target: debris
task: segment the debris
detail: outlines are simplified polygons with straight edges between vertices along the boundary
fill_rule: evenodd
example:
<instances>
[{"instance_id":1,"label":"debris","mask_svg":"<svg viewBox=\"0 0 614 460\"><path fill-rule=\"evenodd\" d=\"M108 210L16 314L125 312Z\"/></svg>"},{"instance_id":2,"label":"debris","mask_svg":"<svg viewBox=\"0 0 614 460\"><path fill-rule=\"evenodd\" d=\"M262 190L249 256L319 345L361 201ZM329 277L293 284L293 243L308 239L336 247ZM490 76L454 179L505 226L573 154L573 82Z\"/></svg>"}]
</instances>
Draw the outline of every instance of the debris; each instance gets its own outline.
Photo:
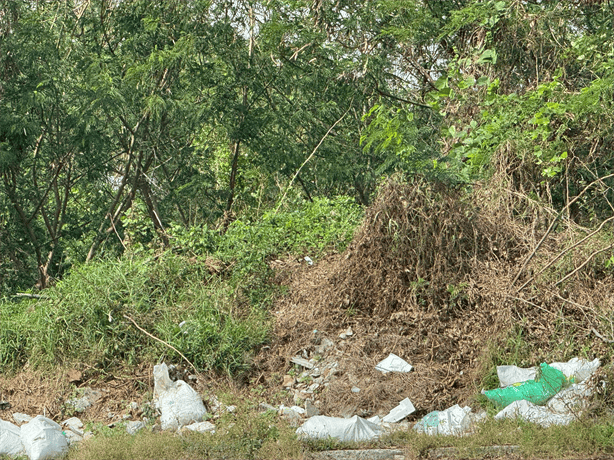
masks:
<instances>
[{"instance_id":1,"label":"debris","mask_svg":"<svg viewBox=\"0 0 614 460\"><path fill-rule=\"evenodd\" d=\"M48 418L39 415L21 427L21 440L25 448L27 454L30 460L40 460L58 457L66 453L68 449L68 443L66 438L63 434L60 425Z\"/></svg>"},{"instance_id":2,"label":"debris","mask_svg":"<svg viewBox=\"0 0 614 460\"><path fill-rule=\"evenodd\" d=\"M200 395L185 382L182 379L175 382L170 381L166 364L154 365L154 399L156 407L160 409L161 413L161 425L163 430L171 429L176 430L185 425L195 422L201 421L206 412L206 410Z\"/></svg>"},{"instance_id":3,"label":"debris","mask_svg":"<svg viewBox=\"0 0 614 460\"><path fill-rule=\"evenodd\" d=\"M299 436L311 439L325 439L330 437L345 442L369 441L378 438L382 431L381 427L356 415L351 418L347 419L323 416L315 416L308 419L296 432Z\"/></svg>"},{"instance_id":4,"label":"debris","mask_svg":"<svg viewBox=\"0 0 614 460\"><path fill-rule=\"evenodd\" d=\"M126 425L126 432L131 435L135 435L135 434L146 426L144 422L140 421L128 421Z\"/></svg>"},{"instance_id":5,"label":"debris","mask_svg":"<svg viewBox=\"0 0 614 460\"><path fill-rule=\"evenodd\" d=\"M588 398L593 394L592 389L585 383L571 385L570 387L562 390L551 399L545 407L539 406L525 400L515 401L498 413L494 419L511 418L521 418L526 421L538 424L544 427L555 425L566 425L578 418L582 411L586 406L588 402Z\"/></svg>"},{"instance_id":6,"label":"debris","mask_svg":"<svg viewBox=\"0 0 614 460\"><path fill-rule=\"evenodd\" d=\"M295 378L292 376L288 375L284 375L282 386L286 388L291 387L293 386L295 382Z\"/></svg>"},{"instance_id":7,"label":"debris","mask_svg":"<svg viewBox=\"0 0 614 460\"><path fill-rule=\"evenodd\" d=\"M84 425L80 419L76 417L72 417L62 422L62 424L61 425L70 429L80 431L82 430ZM77 433L82 435L84 433Z\"/></svg>"},{"instance_id":8,"label":"debris","mask_svg":"<svg viewBox=\"0 0 614 460\"><path fill-rule=\"evenodd\" d=\"M208 432L215 433L215 425L210 422L206 421L202 421L204 422L198 422L185 426L186 429L197 432L202 433Z\"/></svg>"},{"instance_id":9,"label":"debris","mask_svg":"<svg viewBox=\"0 0 614 460\"><path fill-rule=\"evenodd\" d=\"M554 368L543 362L540 366L540 371L534 380L528 380L520 384L510 386L487 391L483 391L487 398L503 407L505 407L514 401L525 400L529 401L535 404L544 404L552 397L561 390L567 382L565 376L561 371Z\"/></svg>"},{"instance_id":10,"label":"debris","mask_svg":"<svg viewBox=\"0 0 614 460\"><path fill-rule=\"evenodd\" d=\"M387 374L389 372L398 372L405 373L409 372L414 368L411 365L397 355L390 353L388 357L380 362L375 366L375 369L382 372L383 374Z\"/></svg>"},{"instance_id":11,"label":"debris","mask_svg":"<svg viewBox=\"0 0 614 460\"><path fill-rule=\"evenodd\" d=\"M101 397L101 393L99 391L89 388L85 388L83 396L80 398L76 398L69 400L67 400L65 404L72 407L76 412L83 412L85 411L95 404L97 400Z\"/></svg>"},{"instance_id":12,"label":"debris","mask_svg":"<svg viewBox=\"0 0 614 460\"><path fill-rule=\"evenodd\" d=\"M331 340L325 337L323 337L318 345L315 346L315 353L319 355L323 355L330 349L334 347L334 342Z\"/></svg>"},{"instance_id":13,"label":"debris","mask_svg":"<svg viewBox=\"0 0 614 460\"><path fill-rule=\"evenodd\" d=\"M412 413L415 412L415 408L411 402L409 398L406 398L400 402L399 405L392 409L389 414L384 417L382 421L386 423L395 423L403 419Z\"/></svg>"},{"instance_id":14,"label":"debris","mask_svg":"<svg viewBox=\"0 0 614 460\"><path fill-rule=\"evenodd\" d=\"M573 414L563 415L565 414L556 414L543 407L537 405L525 400L521 400L517 401L514 401L493 417L497 420L507 418L520 418L526 421L539 424L540 425L546 427L553 425L565 425L570 423L574 418Z\"/></svg>"},{"instance_id":15,"label":"debris","mask_svg":"<svg viewBox=\"0 0 614 460\"><path fill-rule=\"evenodd\" d=\"M33 417L30 416L26 414L20 413L19 414L18 412L13 414L13 419L17 425L21 425L28 422L32 420Z\"/></svg>"},{"instance_id":16,"label":"debris","mask_svg":"<svg viewBox=\"0 0 614 460\"><path fill-rule=\"evenodd\" d=\"M314 405L312 401L306 399L305 404L305 416L308 418L319 415L319 409Z\"/></svg>"},{"instance_id":17,"label":"debris","mask_svg":"<svg viewBox=\"0 0 614 460\"><path fill-rule=\"evenodd\" d=\"M273 411L277 412L278 410L277 408L267 403L262 402L262 403L259 404L260 411L261 410L265 412L268 411Z\"/></svg>"},{"instance_id":18,"label":"debris","mask_svg":"<svg viewBox=\"0 0 614 460\"><path fill-rule=\"evenodd\" d=\"M426 415L418 422L414 426L414 430L431 435L460 435L468 431L471 426L471 419L469 415L472 410L467 406L462 408L457 404L443 411L434 411Z\"/></svg>"},{"instance_id":19,"label":"debris","mask_svg":"<svg viewBox=\"0 0 614 460\"><path fill-rule=\"evenodd\" d=\"M305 255L304 259L310 267L311 266L313 265L313 261L310 257L306 256Z\"/></svg>"},{"instance_id":20,"label":"debris","mask_svg":"<svg viewBox=\"0 0 614 460\"><path fill-rule=\"evenodd\" d=\"M360 388L359 388L355 386L354 385L351 389L352 392L354 393L358 393L360 392Z\"/></svg>"},{"instance_id":21,"label":"debris","mask_svg":"<svg viewBox=\"0 0 614 460\"><path fill-rule=\"evenodd\" d=\"M551 367L561 371L565 376L569 380L573 383L579 383L585 380L593 374L600 365L600 360L596 359L590 362L586 360L576 357L565 363L557 362L550 364ZM522 368L510 365L497 367L497 372L501 387L503 388L514 384L523 382L534 379L536 375L536 368Z\"/></svg>"},{"instance_id":22,"label":"debris","mask_svg":"<svg viewBox=\"0 0 614 460\"><path fill-rule=\"evenodd\" d=\"M351 327L348 328L348 329L340 334L339 333L339 338L344 339L345 339L348 337L353 335L353 332Z\"/></svg>"},{"instance_id":23,"label":"debris","mask_svg":"<svg viewBox=\"0 0 614 460\"><path fill-rule=\"evenodd\" d=\"M0 420L0 456L8 455L9 456L16 456L24 454L24 448L21 439L21 429L17 426L7 421Z\"/></svg>"},{"instance_id":24,"label":"debris","mask_svg":"<svg viewBox=\"0 0 614 460\"><path fill-rule=\"evenodd\" d=\"M303 358L296 356L290 359L290 361L295 364L297 364L303 367L308 369L312 369L315 365L308 360Z\"/></svg>"}]
</instances>

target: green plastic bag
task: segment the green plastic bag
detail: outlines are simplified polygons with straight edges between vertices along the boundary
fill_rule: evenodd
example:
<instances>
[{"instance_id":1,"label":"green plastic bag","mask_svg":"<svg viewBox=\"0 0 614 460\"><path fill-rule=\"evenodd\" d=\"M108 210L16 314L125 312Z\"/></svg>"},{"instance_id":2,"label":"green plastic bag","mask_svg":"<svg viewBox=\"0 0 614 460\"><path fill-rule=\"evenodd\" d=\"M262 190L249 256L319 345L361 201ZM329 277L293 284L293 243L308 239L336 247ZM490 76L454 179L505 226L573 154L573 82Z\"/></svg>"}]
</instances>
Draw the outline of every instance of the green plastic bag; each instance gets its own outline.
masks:
<instances>
[{"instance_id":1,"label":"green plastic bag","mask_svg":"<svg viewBox=\"0 0 614 460\"><path fill-rule=\"evenodd\" d=\"M567 383L565 375L560 371L552 367L545 363L541 363L539 375L535 380L530 380L503 388L486 391L484 393L488 399L503 407L505 407L515 401L526 400L537 405L543 405L552 397L558 393Z\"/></svg>"}]
</instances>

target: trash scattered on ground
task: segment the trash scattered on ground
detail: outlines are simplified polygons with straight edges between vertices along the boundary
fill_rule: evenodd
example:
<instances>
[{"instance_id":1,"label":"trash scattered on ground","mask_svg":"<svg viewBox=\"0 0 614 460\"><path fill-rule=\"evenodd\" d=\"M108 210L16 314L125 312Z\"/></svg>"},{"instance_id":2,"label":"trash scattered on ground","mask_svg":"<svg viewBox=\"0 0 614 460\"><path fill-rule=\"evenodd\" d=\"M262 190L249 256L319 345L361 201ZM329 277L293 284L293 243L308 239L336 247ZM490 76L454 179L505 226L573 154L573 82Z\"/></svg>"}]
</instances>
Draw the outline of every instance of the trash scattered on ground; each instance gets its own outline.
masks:
<instances>
[{"instance_id":1,"label":"trash scattered on ground","mask_svg":"<svg viewBox=\"0 0 614 460\"><path fill-rule=\"evenodd\" d=\"M313 265L313 261L309 256L305 256L304 259L310 267L311 266Z\"/></svg>"},{"instance_id":2,"label":"trash scattered on ground","mask_svg":"<svg viewBox=\"0 0 614 460\"><path fill-rule=\"evenodd\" d=\"M406 373L410 372L414 367L408 363L397 355L390 353L388 357L380 362L374 368L384 374L391 372L397 372Z\"/></svg>"},{"instance_id":3,"label":"trash scattered on ground","mask_svg":"<svg viewBox=\"0 0 614 460\"><path fill-rule=\"evenodd\" d=\"M98 399L102 396L100 392L96 390L89 388L85 388L83 391L83 396L79 398L69 399L65 404L72 407L76 412L84 412L95 404Z\"/></svg>"},{"instance_id":4,"label":"trash scattered on ground","mask_svg":"<svg viewBox=\"0 0 614 460\"><path fill-rule=\"evenodd\" d=\"M528 398L521 398L511 402L495 416L495 419L510 418L521 418L526 421L538 424L545 427L553 425L565 425L578 418L582 410L586 407L588 399L593 393L592 388L585 382L597 369L600 365L599 358L590 362L579 358L574 358L566 363L554 363L550 366L541 364L542 373L541 378L543 380L544 367L552 369L560 374L556 376L556 383L548 389L548 393L553 393L551 397L537 400ZM497 369L498 375L505 380L500 382L502 386L508 383L512 386L496 390L491 392L502 392L512 389L519 389L531 384L535 380L528 380L518 384L515 379L523 378L536 369L524 369L513 366L507 366L501 372ZM558 388L561 375L565 378L563 385ZM563 387L573 381L569 387ZM546 404L542 408L539 404ZM488 396L489 392L484 392Z\"/></svg>"},{"instance_id":5,"label":"trash scattered on ground","mask_svg":"<svg viewBox=\"0 0 614 460\"><path fill-rule=\"evenodd\" d=\"M343 442L351 442L368 441L378 438L382 432L382 427L356 415L348 419L323 416L315 416L308 419L301 427L297 429L297 435L304 438L313 439L322 439L333 438Z\"/></svg>"},{"instance_id":6,"label":"trash scattered on ground","mask_svg":"<svg viewBox=\"0 0 614 460\"><path fill-rule=\"evenodd\" d=\"M565 377L573 383L579 383L585 380L593 374L600 365L600 360L596 359L590 362L586 360L576 357L565 363L559 362L550 363L550 367L562 371ZM534 380L537 372L535 367L529 368L522 368L511 365L497 366L497 372L501 388L530 380Z\"/></svg>"},{"instance_id":7,"label":"trash scattered on ground","mask_svg":"<svg viewBox=\"0 0 614 460\"><path fill-rule=\"evenodd\" d=\"M32 420L33 417L30 416L26 414L20 413L19 414L18 412L13 414L13 419L17 425L21 425L28 422Z\"/></svg>"},{"instance_id":8,"label":"trash scattered on ground","mask_svg":"<svg viewBox=\"0 0 614 460\"><path fill-rule=\"evenodd\" d=\"M406 398L400 402L399 405L392 409L389 414L385 416L382 420L385 423L395 423L403 419L412 413L415 412L415 408L409 398Z\"/></svg>"},{"instance_id":9,"label":"trash scattered on ground","mask_svg":"<svg viewBox=\"0 0 614 460\"><path fill-rule=\"evenodd\" d=\"M340 334L339 333L339 338L344 339L345 339L353 335L353 331L351 327L349 327L349 328Z\"/></svg>"},{"instance_id":10,"label":"trash scattered on ground","mask_svg":"<svg viewBox=\"0 0 614 460\"><path fill-rule=\"evenodd\" d=\"M169 378L168 369L166 364L154 365L154 401L156 406L161 412L161 425L163 430L177 430L181 427L194 422L200 422L207 412L200 395L183 380L178 380L174 382Z\"/></svg>"},{"instance_id":11,"label":"trash scattered on ground","mask_svg":"<svg viewBox=\"0 0 614 460\"><path fill-rule=\"evenodd\" d=\"M297 356L296 356L289 360L293 363L308 369L312 369L314 366L314 364L308 360Z\"/></svg>"},{"instance_id":12,"label":"trash scattered on ground","mask_svg":"<svg viewBox=\"0 0 614 460\"><path fill-rule=\"evenodd\" d=\"M30 460L39 460L55 458L65 454L68 449L68 443L59 424L44 416L39 415L21 427L21 441Z\"/></svg>"},{"instance_id":13,"label":"trash scattered on ground","mask_svg":"<svg viewBox=\"0 0 614 460\"><path fill-rule=\"evenodd\" d=\"M24 452L24 448L21 439L21 429L17 426L7 421L0 420L0 456L6 455L13 456L22 455Z\"/></svg>"},{"instance_id":14,"label":"trash scattered on ground","mask_svg":"<svg viewBox=\"0 0 614 460\"><path fill-rule=\"evenodd\" d=\"M471 409L467 406L462 408L457 404L443 411L434 411L429 413L414 425L414 430L431 435L460 435L469 431L472 423L472 418L470 417Z\"/></svg>"},{"instance_id":15,"label":"trash scattered on ground","mask_svg":"<svg viewBox=\"0 0 614 460\"><path fill-rule=\"evenodd\" d=\"M483 392L487 398L502 407L505 407L515 401L526 400L538 405L544 404L561 390L567 382L565 375L559 370L552 367L545 363L542 363L534 380L528 380L521 383L508 386L504 388L500 388Z\"/></svg>"}]
</instances>

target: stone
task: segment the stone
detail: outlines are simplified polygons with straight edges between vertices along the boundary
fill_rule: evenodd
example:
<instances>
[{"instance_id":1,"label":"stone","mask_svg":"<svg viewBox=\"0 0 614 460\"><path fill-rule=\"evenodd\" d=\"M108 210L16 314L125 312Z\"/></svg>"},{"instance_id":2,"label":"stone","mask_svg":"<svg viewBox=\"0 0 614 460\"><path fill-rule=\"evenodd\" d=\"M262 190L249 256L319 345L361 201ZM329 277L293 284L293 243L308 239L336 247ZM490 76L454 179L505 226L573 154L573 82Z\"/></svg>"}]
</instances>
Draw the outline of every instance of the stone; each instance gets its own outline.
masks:
<instances>
[{"instance_id":1,"label":"stone","mask_svg":"<svg viewBox=\"0 0 614 460\"><path fill-rule=\"evenodd\" d=\"M309 386L308 390L314 392L318 390L320 386L318 383L313 383L313 384Z\"/></svg>"},{"instance_id":2,"label":"stone","mask_svg":"<svg viewBox=\"0 0 614 460\"><path fill-rule=\"evenodd\" d=\"M324 355L326 352L334 347L334 342L331 340L327 338L323 337L318 345L315 346L315 353L319 355Z\"/></svg>"},{"instance_id":3,"label":"stone","mask_svg":"<svg viewBox=\"0 0 614 460\"><path fill-rule=\"evenodd\" d=\"M201 421L203 422L198 422L185 426L185 428L191 431L202 433L208 432L215 433L215 425L207 421Z\"/></svg>"},{"instance_id":4,"label":"stone","mask_svg":"<svg viewBox=\"0 0 614 460\"><path fill-rule=\"evenodd\" d=\"M303 358L296 356L289 360L293 363L308 369L312 369L315 365L308 360Z\"/></svg>"},{"instance_id":5,"label":"stone","mask_svg":"<svg viewBox=\"0 0 614 460\"><path fill-rule=\"evenodd\" d=\"M30 422L30 421L34 418L26 414L20 413L14 413L13 415L13 419L17 425L21 425L21 424Z\"/></svg>"},{"instance_id":6,"label":"stone","mask_svg":"<svg viewBox=\"0 0 614 460\"><path fill-rule=\"evenodd\" d=\"M283 387L288 388L293 386L295 382L295 380L293 376L288 375L284 375L284 379L282 385Z\"/></svg>"},{"instance_id":7,"label":"stone","mask_svg":"<svg viewBox=\"0 0 614 460\"><path fill-rule=\"evenodd\" d=\"M131 435L135 434L146 426L144 422L140 421L128 421L126 425L126 432Z\"/></svg>"},{"instance_id":8,"label":"stone","mask_svg":"<svg viewBox=\"0 0 614 460\"><path fill-rule=\"evenodd\" d=\"M319 415L320 414L319 409L315 406L311 400L307 400L305 403L305 416L308 418Z\"/></svg>"}]
</instances>

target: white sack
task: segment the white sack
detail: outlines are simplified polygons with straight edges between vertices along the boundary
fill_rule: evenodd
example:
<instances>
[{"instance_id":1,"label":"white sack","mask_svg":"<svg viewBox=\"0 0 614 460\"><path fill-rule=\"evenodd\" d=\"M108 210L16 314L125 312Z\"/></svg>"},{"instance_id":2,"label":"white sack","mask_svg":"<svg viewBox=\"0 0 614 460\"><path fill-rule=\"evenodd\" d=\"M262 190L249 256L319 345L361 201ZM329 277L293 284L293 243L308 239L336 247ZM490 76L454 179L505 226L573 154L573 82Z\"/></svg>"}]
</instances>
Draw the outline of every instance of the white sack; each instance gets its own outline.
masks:
<instances>
[{"instance_id":1,"label":"white sack","mask_svg":"<svg viewBox=\"0 0 614 460\"><path fill-rule=\"evenodd\" d=\"M573 358L566 363L552 363L550 366L561 371L565 376L567 378L573 381L573 383L580 383L589 378L597 369L600 365L600 360L596 359L590 362L584 359L578 358Z\"/></svg>"},{"instance_id":2,"label":"white sack","mask_svg":"<svg viewBox=\"0 0 614 460\"><path fill-rule=\"evenodd\" d=\"M17 426L7 421L0 420L0 456L5 455L13 456L22 455L24 452L24 448L21 441L21 429Z\"/></svg>"},{"instance_id":3,"label":"white sack","mask_svg":"<svg viewBox=\"0 0 614 460\"><path fill-rule=\"evenodd\" d=\"M549 365L562 372L566 378L570 380L574 383L581 383L593 374L600 365L600 360L596 359L590 362L580 358L573 358L566 363L556 362ZM497 366L497 372L500 383L500 387L503 388L516 383L521 383L530 380L534 380L536 376L536 368L522 368L510 365L504 366Z\"/></svg>"},{"instance_id":4,"label":"white sack","mask_svg":"<svg viewBox=\"0 0 614 460\"><path fill-rule=\"evenodd\" d=\"M586 407L589 398L593 393L592 389L585 383L578 384L574 384L569 387L562 390L549 401L546 407L552 412L562 414L577 414Z\"/></svg>"},{"instance_id":5,"label":"white sack","mask_svg":"<svg viewBox=\"0 0 614 460\"><path fill-rule=\"evenodd\" d=\"M391 353L387 358L378 363L375 367L376 370L380 371L385 374L389 372L397 372L406 373L410 372L413 368L411 365L397 355Z\"/></svg>"},{"instance_id":6,"label":"white sack","mask_svg":"<svg viewBox=\"0 0 614 460\"><path fill-rule=\"evenodd\" d=\"M514 401L493 417L496 419L511 418L520 418L526 421L538 424L544 427L548 427L552 425L567 425L576 417L572 414L565 414L555 413L542 406L538 406L526 400Z\"/></svg>"},{"instance_id":7,"label":"white sack","mask_svg":"<svg viewBox=\"0 0 614 460\"><path fill-rule=\"evenodd\" d=\"M334 438L341 441L367 441L375 439L381 434L381 427L362 418L356 415L351 418L347 419L323 416L314 416L307 420L296 432L299 436L312 439L319 439Z\"/></svg>"},{"instance_id":8,"label":"white sack","mask_svg":"<svg viewBox=\"0 0 614 460\"><path fill-rule=\"evenodd\" d=\"M468 431L471 427L471 416L470 418L471 409L467 406L462 408L457 404L443 411L435 411L428 414L414 426L414 430L431 435L460 435Z\"/></svg>"},{"instance_id":9,"label":"white sack","mask_svg":"<svg viewBox=\"0 0 614 460\"><path fill-rule=\"evenodd\" d=\"M166 364L154 365L154 396L155 406L161 410L161 428L164 430L176 430L183 426L196 422L200 422L206 413L206 410L200 395L185 382L181 380L173 382L169 378Z\"/></svg>"},{"instance_id":10,"label":"white sack","mask_svg":"<svg viewBox=\"0 0 614 460\"><path fill-rule=\"evenodd\" d=\"M399 405L392 409L389 414L384 417L382 421L386 423L395 423L401 420L415 411L415 409L412 403L409 398L406 398L400 402Z\"/></svg>"},{"instance_id":11,"label":"white sack","mask_svg":"<svg viewBox=\"0 0 614 460\"><path fill-rule=\"evenodd\" d=\"M27 454L30 460L38 460L51 459L63 455L68 449L68 443L66 438L63 434L60 425L48 418L39 415L26 424L21 427L21 440L25 448Z\"/></svg>"},{"instance_id":12,"label":"white sack","mask_svg":"<svg viewBox=\"0 0 614 460\"><path fill-rule=\"evenodd\" d=\"M497 372L500 383L500 387L503 388L518 383L524 382L530 380L534 380L536 376L536 367L528 368L522 368L512 365L506 365L504 366L497 366Z\"/></svg>"}]
</instances>

